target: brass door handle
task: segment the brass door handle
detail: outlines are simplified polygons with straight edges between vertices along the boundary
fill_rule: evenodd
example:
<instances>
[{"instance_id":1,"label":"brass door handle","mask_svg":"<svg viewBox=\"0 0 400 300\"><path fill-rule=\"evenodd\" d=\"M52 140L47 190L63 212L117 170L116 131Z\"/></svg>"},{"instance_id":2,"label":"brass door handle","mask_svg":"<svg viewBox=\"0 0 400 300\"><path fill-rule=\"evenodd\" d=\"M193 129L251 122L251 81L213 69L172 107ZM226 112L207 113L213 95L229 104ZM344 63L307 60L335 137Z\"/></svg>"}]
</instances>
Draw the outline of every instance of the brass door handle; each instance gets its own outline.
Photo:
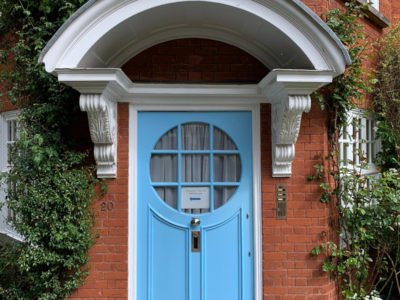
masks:
<instances>
[{"instance_id":1,"label":"brass door handle","mask_svg":"<svg viewBox=\"0 0 400 300\"><path fill-rule=\"evenodd\" d=\"M200 219L196 218L192 218L191 223L190 222L191 226L196 227L194 226L199 226L201 222Z\"/></svg>"}]
</instances>

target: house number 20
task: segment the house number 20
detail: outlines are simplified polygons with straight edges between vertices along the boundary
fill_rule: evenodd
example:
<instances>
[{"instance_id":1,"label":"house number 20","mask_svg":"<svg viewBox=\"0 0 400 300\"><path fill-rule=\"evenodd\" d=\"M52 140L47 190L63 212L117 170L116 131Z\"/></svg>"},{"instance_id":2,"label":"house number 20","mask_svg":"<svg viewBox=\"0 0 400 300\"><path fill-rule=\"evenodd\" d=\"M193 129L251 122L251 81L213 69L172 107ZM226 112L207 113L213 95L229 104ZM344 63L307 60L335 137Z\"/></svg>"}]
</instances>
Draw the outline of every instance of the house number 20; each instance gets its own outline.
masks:
<instances>
[{"instance_id":1,"label":"house number 20","mask_svg":"<svg viewBox=\"0 0 400 300\"><path fill-rule=\"evenodd\" d=\"M112 201L105 201L101 203L101 211L103 212L112 211L114 207L114 202Z\"/></svg>"}]
</instances>

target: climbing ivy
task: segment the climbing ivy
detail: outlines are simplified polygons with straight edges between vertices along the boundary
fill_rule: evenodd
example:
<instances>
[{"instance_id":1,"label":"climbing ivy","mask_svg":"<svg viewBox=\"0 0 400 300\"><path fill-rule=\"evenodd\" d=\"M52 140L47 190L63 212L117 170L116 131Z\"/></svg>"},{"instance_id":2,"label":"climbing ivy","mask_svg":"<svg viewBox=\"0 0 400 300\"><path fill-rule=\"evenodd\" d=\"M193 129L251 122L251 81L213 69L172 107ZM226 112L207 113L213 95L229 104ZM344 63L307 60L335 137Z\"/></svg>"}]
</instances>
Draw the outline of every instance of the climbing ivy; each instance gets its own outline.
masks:
<instances>
[{"instance_id":1,"label":"climbing ivy","mask_svg":"<svg viewBox=\"0 0 400 300\"><path fill-rule=\"evenodd\" d=\"M368 167L363 153L358 153L360 165L350 162L348 166L343 166L340 161L338 143L342 128L347 128L349 112L373 91L373 85L376 81L371 74L367 74L363 63L368 58L369 44L360 21L366 8L356 0L346 2L344 10L336 9L326 13L326 22L347 48L353 63L348 67L344 75L337 77L332 84L315 95L322 107L328 112L329 156L321 158L321 164L315 165L315 173L308 179L319 181L322 192L321 202L330 206L333 236L327 236L327 240L310 251L314 255L323 255L325 258L321 269L337 280L341 295L345 299L380 299L379 294L394 297L400 296L400 280L398 270L400 266L400 176L398 170L394 168L382 173L378 179L363 175ZM399 135L398 129L391 130L388 122L379 124L381 139L392 146L397 143L394 136ZM389 112L386 108L393 107L395 100L393 96L391 102L383 102L380 109L380 120L385 119ZM378 90L378 103L388 96L389 88ZM389 68L386 64L398 57L386 58L380 68ZM392 161L396 156L386 151L385 158ZM387 82L387 87L391 86L396 77ZM391 121L398 123L398 119L391 118ZM394 75L384 74L387 79Z\"/></svg>"},{"instance_id":2,"label":"climbing ivy","mask_svg":"<svg viewBox=\"0 0 400 300\"><path fill-rule=\"evenodd\" d=\"M355 108L355 103L361 102L365 94L372 91L370 82L362 65L368 57L369 42L365 39L364 26L359 22L359 18L363 16L365 5L361 5L358 0L353 0L345 3L345 10L338 9L334 9L330 11L325 15L326 23L338 37L345 46L350 56L352 63L347 68L344 74L335 78L332 84L331 84L314 95L319 102L322 109L326 110L329 115L329 133L331 136L331 142L336 142L339 133L338 128L342 128L347 125L349 111Z\"/></svg>"},{"instance_id":3,"label":"climbing ivy","mask_svg":"<svg viewBox=\"0 0 400 300\"><path fill-rule=\"evenodd\" d=\"M383 141L381 157L383 167L386 169L393 168L400 168L400 24L390 29L382 40L379 55L379 63L377 75L377 85L374 104L374 109L377 113L378 123L378 135Z\"/></svg>"},{"instance_id":4,"label":"climbing ivy","mask_svg":"<svg viewBox=\"0 0 400 300\"><path fill-rule=\"evenodd\" d=\"M78 151L80 141L72 134L70 129L79 111L77 94L69 88L58 83L56 78L46 73L38 63L39 54L47 42L72 13L76 11L85 1L81 0L0 0L0 50L2 87L6 89L2 100L8 99L22 109L19 118L19 139L11 151L10 172L1 178L10 187L7 198L8 205L14 210L16 217L12 224L24 239L21 243L4 244L0 246L0 299L65 299L77 288L81 285L87 273L88 251L93 242L91 204L94 194L95 177L86 154Z\"/></svg>"}]
</instances>

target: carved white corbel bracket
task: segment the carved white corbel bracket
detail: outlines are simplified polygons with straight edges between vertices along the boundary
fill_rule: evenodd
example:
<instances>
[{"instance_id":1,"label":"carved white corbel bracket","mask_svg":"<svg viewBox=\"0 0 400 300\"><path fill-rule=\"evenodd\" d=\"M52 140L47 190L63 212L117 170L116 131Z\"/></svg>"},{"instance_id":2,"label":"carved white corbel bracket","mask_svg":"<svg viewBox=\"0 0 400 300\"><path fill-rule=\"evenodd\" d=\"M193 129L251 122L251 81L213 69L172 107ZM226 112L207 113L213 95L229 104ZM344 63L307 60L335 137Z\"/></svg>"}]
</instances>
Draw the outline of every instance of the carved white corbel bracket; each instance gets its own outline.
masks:
<instances>
[{"instance_id":1,"label":"carved white corbel bracket","mask_svg":"<svg viewBox=\"0 0 400 300\"><path fill-rule=\"evenodd\" d=\"M86 111L88 115L90 135L94 145L94 155L97 165L97 173L99 178L112 178L116 177L117 171L117 107L116 103L111 101L105 94L81 94L80 99L80 107L82 111Z\"/></svg>"},{"instance_id":2,"label":"carved white corbel bracket","mask_svg":"<svg viewBox=\"0 0 400 300\"><path fill-rule=\"evenodd\" d=\"M296 144L300 129L302 116L303 112L309 112L311 105L311 99L309 95L289 95L284 103L272 103L272 138L273 150L272 148L273 156L273 177L286 177L291 175L292 171L291 169L292 163L295 157L295 144Z\"/></svg>"},{"instance_id":3,"label":"carved white corbel bracket","mask_svg":"<svg viewBox=\"0 0 400 300\"><path fill-rule=\"evenodd\" d=\"M309 111L311 107L311 99L310 94L320 87L332 81L332 72L303 70L273 70L258 84L262 94L267 97L266 101L272 104L271 112L272 130L271 138L272 140L272 177L290 177L292 173L292 163L295 158L295 146L300 131L302 114Z\"/></svg>"},{"instance_id":4,"label":"carved white corbel bracket","mask_svg":"<svg viewBox=\"0 0 400 300\"><path fill-rule=\"evenodd\" d=\"M118 69L56 69L59 81L67 84L80 92L80 107L82 111L86 111L88 115L89 126L91 138L94 144L94 155L97 165L97 174L99 178L116 178L117 174L117 144L118 138L117 123L117 102L126 92L131 81Z\"/></svg>"}]
</instances>

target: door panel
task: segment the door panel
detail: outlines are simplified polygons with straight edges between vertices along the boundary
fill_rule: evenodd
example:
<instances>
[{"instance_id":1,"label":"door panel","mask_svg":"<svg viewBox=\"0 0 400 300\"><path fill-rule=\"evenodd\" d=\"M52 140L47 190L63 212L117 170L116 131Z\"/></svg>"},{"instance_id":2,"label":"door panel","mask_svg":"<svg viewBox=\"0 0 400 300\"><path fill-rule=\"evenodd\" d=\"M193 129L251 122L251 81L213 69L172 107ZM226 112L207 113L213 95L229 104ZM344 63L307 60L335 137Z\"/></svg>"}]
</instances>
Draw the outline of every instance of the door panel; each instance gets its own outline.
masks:
<instances>
[{"instance_id":1,"label":"door panel","mask_svg":"<svg viewBox=\"0 0 400 300\"><path fill-rule=\"evenodd\" d=\"M205 266L206 280L206 295L205 299L209 300L230 299L247 299L241 297L241 267L242 263L241 246L241 229L240 214L237 214L231 219L224 223L210 228L204 229ZM228 273L226 270L230 270Z\"/></svg>"},{"instance_id":2,"label":"door panel","mask_svg":"<svg viewBox=\"0 0 400 300\"><path fill-rule=\"evenodd\" d=\"M253 282L252 179L252 125L250 112L139 112L138 125L138 161L137 202L138 254L137 299L144 300L247 300L253 298Z\"/></svg>"},{"instance_id":3,"label":"door panel","mask_svg":"<svg viewBox=\"0 0 400 300\"><path fill-rule=\"evenodd\" d=\"M149 264L151 284L149 288L150 299L167 300L174 299L179 300L183 300L187 299L187 289L188 267L188 259L187 255L188 251L187 247L188 243L188 228L179 227L158 216L152 211L150 211L149 229ZM155 290L151 287L157 287Z\"/></svg>"}]
</instances>

